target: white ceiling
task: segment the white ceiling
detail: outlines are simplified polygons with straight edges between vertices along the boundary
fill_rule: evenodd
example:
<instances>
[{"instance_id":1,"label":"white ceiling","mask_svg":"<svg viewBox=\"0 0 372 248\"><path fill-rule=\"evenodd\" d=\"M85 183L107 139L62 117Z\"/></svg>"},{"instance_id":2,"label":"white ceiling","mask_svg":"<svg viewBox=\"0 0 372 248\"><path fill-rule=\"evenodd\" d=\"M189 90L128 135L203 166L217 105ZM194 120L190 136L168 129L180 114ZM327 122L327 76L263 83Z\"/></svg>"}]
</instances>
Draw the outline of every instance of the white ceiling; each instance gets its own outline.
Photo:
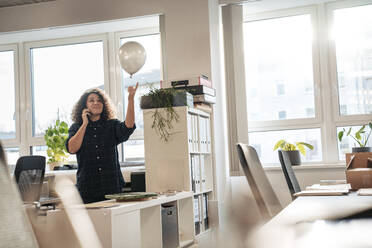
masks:
<instances>
[{"instance_id":1,"label":"white ceiling","mask_svg":"<svg viewBox=\"0 0 372 248\"><path fill-rule=\"evenodd\" d=\"M41 3L39 2L55 1L53 0L0 0L0 8L7 7L23 5L28 4Z\"/></svg>"}]
</instances>

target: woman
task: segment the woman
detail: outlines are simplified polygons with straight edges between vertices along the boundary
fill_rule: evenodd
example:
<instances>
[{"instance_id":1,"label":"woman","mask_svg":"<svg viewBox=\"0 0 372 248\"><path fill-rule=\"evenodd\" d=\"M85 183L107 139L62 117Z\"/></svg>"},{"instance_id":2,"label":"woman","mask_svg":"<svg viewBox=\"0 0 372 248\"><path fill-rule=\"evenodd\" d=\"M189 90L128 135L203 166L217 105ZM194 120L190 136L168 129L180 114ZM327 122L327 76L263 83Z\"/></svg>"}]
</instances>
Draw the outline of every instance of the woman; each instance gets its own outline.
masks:
<instances>
[{"instance_id":1,"label":"woman","mask_svg":"<svg viewBox=\"0 0 372 248\"><path fill-rule=\"evenodd\" d=\"M134 97L139 84L137 83L136 87L128 87L128 104L125 122L121 122L115 118L114 108L108 96L101 89L95 89L89 90L82 95L76 104L72 113L72 117L73 123L69 130L69 136L66 142L67 151L72 154L76 154L78 163L77 180L77 187L84 203L87 203L104 200L106 194L121 193L125 183L120 168L118 157L117 145L127 140L135 129L134 117Z\"/></svg>"}]
</instances>

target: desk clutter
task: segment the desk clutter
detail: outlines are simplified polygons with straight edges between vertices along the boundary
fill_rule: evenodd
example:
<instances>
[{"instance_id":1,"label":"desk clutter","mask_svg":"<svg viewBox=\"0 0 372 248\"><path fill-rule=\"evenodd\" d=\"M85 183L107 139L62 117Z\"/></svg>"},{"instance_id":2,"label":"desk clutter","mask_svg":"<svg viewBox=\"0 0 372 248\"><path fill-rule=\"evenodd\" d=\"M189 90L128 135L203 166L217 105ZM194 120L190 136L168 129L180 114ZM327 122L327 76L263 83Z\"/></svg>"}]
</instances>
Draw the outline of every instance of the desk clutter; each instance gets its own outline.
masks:
<instances>
[{"instance_id":1,"label":"desk clutter","mask_svg":"<svg viewBox=\"0 0 372 248\"><path fill-rule=\"evenodd\" d=\"M341 183L343 184L330 184L326 185L322 184L316 184L306 187L306 189L302 191L295 193L294 196L326 196L343 195L347 194L350 192L351 188L350 184L346 183Z\"/></svg>"}]
</instances>

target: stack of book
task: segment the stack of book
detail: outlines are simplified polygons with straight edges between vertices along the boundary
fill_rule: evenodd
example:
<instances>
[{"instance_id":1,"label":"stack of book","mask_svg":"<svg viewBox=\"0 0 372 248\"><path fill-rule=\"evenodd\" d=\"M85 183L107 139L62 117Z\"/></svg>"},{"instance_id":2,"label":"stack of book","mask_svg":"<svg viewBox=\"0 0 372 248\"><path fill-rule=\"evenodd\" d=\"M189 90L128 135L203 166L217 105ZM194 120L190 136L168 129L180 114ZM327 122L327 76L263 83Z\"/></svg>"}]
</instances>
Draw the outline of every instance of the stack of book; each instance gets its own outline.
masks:
<instances>
[{"instance_id":1,"label":"stack of book","mask_svg":"<svg viewBox=\"0 0 372 248\"><path fill-rule=\"evenodd\" d=\"M210 109L210 104L216 103L215 89L213 88L212 83L207 77L202 75L202 76L191 78L189 79L179 80L161 81L161 88L170 88L172 87L178 89L184 89L193 95L194 100L194 104L199 106L207 108L206 110Z\"/></svg>"}]
</instances>

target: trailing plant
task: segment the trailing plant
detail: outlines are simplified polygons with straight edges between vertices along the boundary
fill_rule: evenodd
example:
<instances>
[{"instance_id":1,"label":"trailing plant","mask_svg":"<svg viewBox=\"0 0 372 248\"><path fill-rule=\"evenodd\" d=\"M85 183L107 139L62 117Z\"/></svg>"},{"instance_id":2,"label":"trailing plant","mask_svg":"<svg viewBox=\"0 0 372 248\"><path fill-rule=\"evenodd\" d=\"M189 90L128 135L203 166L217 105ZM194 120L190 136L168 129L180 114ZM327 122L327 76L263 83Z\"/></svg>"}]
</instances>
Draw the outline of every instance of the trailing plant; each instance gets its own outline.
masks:
<instances>
[{"instance_id":1,"label":"trailing plant","mask_svg":"<svg viewBox=\"0 0 372 248\"><path fill-rule=\"evenodd\" d=\"M173 107L173 100L175 95L178 91L173 88L159 89L151 88L149 93L146 94L145 97L150 97L152 103L151 103L155 110L152 116L153 120L152 127L160 137L160 138L166 142L168 141L171 135L170 131L173 127L173 123L174 121L178 122L180 116L176 112ZM160 111L158 108L164 108L165 112Z\"/></svg>"},{"instance_id":2,"label":"trailing plant","mask_svg":"<svg viewBox=\"0 0 372 248\"><path fill-rule=\"evenodd\" d=\"M313 150L314 147L310 144L303 142L295 142L295 144L290 143L284 140L279 140L275 145L273 150L278 150L276 149L280 148L284 151L292 151L299 150L301 154L305 156L306 154L306 152L305 147L310 148L308 149Z\"/></svg>"},{"instance_id":3,"label":"trailing plant","mask_svg":"<svg viewBox=\"0 0 372 248\"><path fill-rule=\"evenodd\" d=\"M58 120L56 120L55 124L51 126L49 126L45 132L44 139L46 142L47 147L48 163L59 162L65 161L67 157L68 157L67 152L65 145L65 143L68 137L68 126L66 122Z\"/></svg>"},{"instance_id":4,"label":"trailing plant","mask_svg":"<svg viewBox=\"0 0 372 248\"><path fill-rule=\"evenodd\" d=\"M354 135L352 133L351 135L352 127L349 128L347 132L345 128L339 132L338 133L338 138L340 142L341 142L343 138L345 133L346 133L346 136L349 136L355 140L360 147L364 147L366 146L372 131L372 122L367 123L369 124L364 124ZM367 130L365 130L367 125L370 129L368 133L368 136L366 131Z\"/></svg>"}]
</instances>

